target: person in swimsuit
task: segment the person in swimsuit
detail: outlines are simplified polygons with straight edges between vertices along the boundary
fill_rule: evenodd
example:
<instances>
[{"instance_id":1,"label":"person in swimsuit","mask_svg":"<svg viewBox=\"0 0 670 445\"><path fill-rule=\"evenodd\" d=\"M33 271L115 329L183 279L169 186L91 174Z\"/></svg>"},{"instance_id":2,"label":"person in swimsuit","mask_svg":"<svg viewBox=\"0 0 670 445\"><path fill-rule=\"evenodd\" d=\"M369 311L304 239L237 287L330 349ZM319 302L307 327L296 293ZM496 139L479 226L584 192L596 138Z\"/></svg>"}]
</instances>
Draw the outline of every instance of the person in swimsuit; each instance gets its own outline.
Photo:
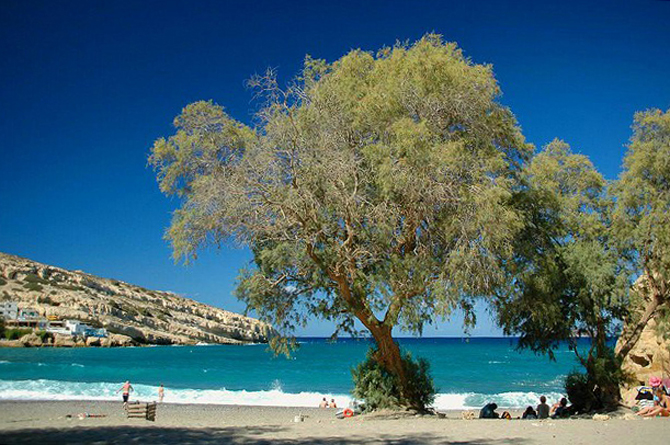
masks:
<instances>
[{"instance_id":1,"label":"person in swimsuit","mask_svg":"<svg viewBox=\"0 0 670 445\"><path fill-rule=\"evenodd\" d=\"M651 407L647 407L640 410L636 415L647 417L653 417L657 416L670 417L670 398L666 395L664 390L660 387L657 387L654 391L654 396L655 406Z\"/></svg>"},{"instance_id":2,"label":"person in swimsuit","mask_svg":"<svg viewBox=\"0 0 670 445\"><path fill-rule=\"evenodd\" d=\"M134 389L128 380L123 385L117 392L122 392L124 409L127 405L127 404L129 397L130 392L134 391Z\"/></svg>"},{"instance_id":3,"label":"person in swimsuit","mask_svg":"<svg viewBox=\"0 0 670 445\"><path fill-rule=\"evenodd\" d=\"M162 383L161 383L158 389L158 393L159 403L162 403L164 398L164 387Z\"/></svg>"}]
</instances>

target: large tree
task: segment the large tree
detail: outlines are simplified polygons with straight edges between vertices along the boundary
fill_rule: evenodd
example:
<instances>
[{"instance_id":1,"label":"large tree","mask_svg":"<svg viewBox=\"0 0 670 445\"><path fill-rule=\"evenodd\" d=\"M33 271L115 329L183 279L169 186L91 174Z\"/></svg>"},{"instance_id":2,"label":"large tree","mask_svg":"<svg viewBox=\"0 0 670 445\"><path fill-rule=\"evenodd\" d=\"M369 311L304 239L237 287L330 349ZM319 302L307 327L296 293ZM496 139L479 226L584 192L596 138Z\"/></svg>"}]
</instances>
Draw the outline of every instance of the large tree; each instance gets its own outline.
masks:
<instances>
[{"instance_id":1,"label":"large tree","mask_svg":"<svg viewBox=\"0 0 670 445\"><path fill-rule=\"evenodd\" d=\"M563 342L567 342L586 371L585 376L575 375L569 385L571 390L578 386L573 403L581 409L588 410L615 406L618 401L618 388L622 375L618 370L619 366L607 339L616 333L617 321L625 314L627 300L625 291L627 283L619 253L611 239L610 230L613 203L607 192L605 179L599 174L586 156L574 154L565 142L555 139L524 168L524 176L528 189L523 196L528 220L518 247L513 269L516 285L514 291L500 297L496 302L498 320L506 333L519 336L519 346L541 353L548 353L553 359L553 351ZM579 336L587 336L590 340L588 348L580 349ZM527 243L525 237L534 241Z\"/></svg>"},{"instance_id":2,"label":"large tree","mask_svg":"<svg viewBox=\"0 0 670 445\"><path fill-rule=\"evenodd\" d=\"M512 113L497 101L501 93L490 66L474 64L452 43L446 43L437 35L428 35L411 45L400 44L372 53L355 49L332 64L307 57L303 70L287 88L279 87L272 72L249 82L265 100L252 128L230 118L221 107L207 101L189 104L175 120L176 134L156 141L149 161L157 170L161 191L182 198L168 233L176 258L190 258L202 247L234 239L252 250L255 264L241 273L236 295L279 331L274 347L314 316L334 321L339 332L355 333L357 319L376 341L376 361L398 379L402 404L423 409L408 383L399 348L392 336L393 328L420 335L425 323L449 315L454 308L462 308L471 322L474 298L491 296L510 283L504 266L513 256L513 242L525 223L514 196L520 189L520 168L533 150L523 138Z\"/></svg>"},{"instance_id":3,"label":"large tree","mask_svg":"<svg viewBox=\"0 0 670 445\"><path fill-rule=\"evenodd\" d=\"M624 170L615 184L616 210L613 225L616 236L623 250L631 260L633 276L641 278L637 291L633 293L634 300L617 348L619 354L624 357L635 347L643 330L652 318L666 322L670 315L670 110L664 113L656 108L635 114L632 137L624 161Z\"/></svg>"}]
</instances>

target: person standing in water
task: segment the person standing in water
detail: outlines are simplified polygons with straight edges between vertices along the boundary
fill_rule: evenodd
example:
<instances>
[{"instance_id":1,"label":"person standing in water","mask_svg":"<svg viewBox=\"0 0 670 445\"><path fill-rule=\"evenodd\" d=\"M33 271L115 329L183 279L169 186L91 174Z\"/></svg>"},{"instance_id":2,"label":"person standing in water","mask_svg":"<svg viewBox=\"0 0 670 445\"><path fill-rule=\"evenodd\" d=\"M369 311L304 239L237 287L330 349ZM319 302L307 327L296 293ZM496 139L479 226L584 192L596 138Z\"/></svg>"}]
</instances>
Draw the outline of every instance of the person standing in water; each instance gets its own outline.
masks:
<instances>
[{"instance_id":1,"label":"person standing in water","mask_svg":"<svg viewBox=\"0 0 670 445\"><path fill-rule=\"evenodd\" d=\"M127 380L120 389L117 390L117 393L122 392L123 399L123 403L124 409L127 405L127 404L129 397L130 392L134 391L134 389L128 380Z\"/></svg>"},{"instance_id":2,"label":"person standing in water","mask_svg":"<svg viewBox=\"0 0 670 445\"><path fill-rule=\"evenodd\" d=\"M162 383L161 383L158 389L158 395L159 403L162 403L164 398L164 387Z\"/></svg>"}]
</instances>

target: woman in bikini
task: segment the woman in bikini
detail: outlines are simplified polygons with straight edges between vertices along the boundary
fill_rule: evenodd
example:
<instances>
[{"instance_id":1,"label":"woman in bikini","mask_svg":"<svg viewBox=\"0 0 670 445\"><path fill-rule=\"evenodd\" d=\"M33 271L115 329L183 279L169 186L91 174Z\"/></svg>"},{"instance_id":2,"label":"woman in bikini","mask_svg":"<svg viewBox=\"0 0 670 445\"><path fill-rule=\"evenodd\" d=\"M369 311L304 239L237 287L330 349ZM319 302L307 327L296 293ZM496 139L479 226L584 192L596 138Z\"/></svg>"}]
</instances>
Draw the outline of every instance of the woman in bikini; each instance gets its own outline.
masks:
<instances>
[{"instance_id":1,"label":"woman in bikini","mask_svg":"<svg viewBox=\"0 0 670 445\"><path fill-rule=\"evenodd\" d=\"M647 407L640 410L637 414L638 415L646 417L653 417L658 415L664 417L670 417L670 399L660 387L655 389L654 394L655 402L655 406L651 407Z\"/></svg>"}]
</instances>

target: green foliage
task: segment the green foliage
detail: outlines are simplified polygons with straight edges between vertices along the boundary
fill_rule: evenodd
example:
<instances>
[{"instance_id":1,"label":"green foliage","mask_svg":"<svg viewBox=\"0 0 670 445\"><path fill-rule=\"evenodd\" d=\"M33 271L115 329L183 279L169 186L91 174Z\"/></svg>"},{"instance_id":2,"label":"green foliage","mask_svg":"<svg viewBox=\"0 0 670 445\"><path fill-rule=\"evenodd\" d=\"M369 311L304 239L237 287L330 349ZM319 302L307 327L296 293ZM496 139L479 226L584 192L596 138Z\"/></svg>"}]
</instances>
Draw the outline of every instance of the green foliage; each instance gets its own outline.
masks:
<instances>
[{"instance_id":1,"label":"green foliage","mask_svg":"<svg viewBox=\"0 0 670 445\"><path fill-rule=\"evenodd\" d=\"M355 367L352 371L354 386L353 393L354 397L365 400L366 411L373 411L377 409L398 409L410 406L425 408L433 404L436 391L429 369L429 362L422 358L415 361L408 352L403 355L402 362L405 372L405 376L410 385L409 393L414 394L414 400L401 400L400 384L396 375L390 373L378 363L375 357L377 353L377 349L371 348L368 352L365 360Z\"/></svg>"},{"instance_id":2,"label":"green foliage","mask_svg":"<svg viewBox=\"0 0 670 445\"><path fill-rule=\"evenodd\" d=\"M600 357L593 357L586 368L586 372L574 371L567 376L565 383L566 392L575 412L587 412L616 409L619 398L618 388L629 379L621 367L621 361L610 348Z\"/></svg>"},{"instance_id":3,"label":"green foliage","mask_svg":"<svg viewBox=\"0 0 670 445\"><path fill-rule=\"evenodd\" d=\"M7 340L15 340L20 338L24 336L25 335L29 334L34 331L31 329L25 329L13 328L11 329L5 329L4 331L4 335Z\"/></svg>"},{"instance_id":4,"label":"green foliage","mask_svg":"<svg viewBox=\"0 0 670 445\"><path fill-rule=\"evenodd\" d=\"M60 303L53 300L48 296L41 296L37 298L37 302L41 304L45 304L53 306L60 306ZM51 294L55 293L52 290Z\"/></svg>"},{"instance_id":5,"label":"green foliage","mask_svg":"<svg viewBox=\"0 0 670 445\"><path fill-rule=\"evenodd\" d=\"M49 332L45 331L35 331L35 334L44 342L47 340L52 338L52 336Z\"/></svg>"},{"instance_id":6,"label":"green foliage","mask_svg":"<svg viewBox=\"0 0 670 445\"><path fill-rule=\"evenodd\" d=\"M568 145L561 141L555 140L533 159L524 171L528 186L525 205L528 222L517 246L518 255L511 270L518 279L514 291L501 296L496 302L498 320L507 334L520 335L520 346L551 354L562 340L572 341L576 334L588 334L594 341L604 345L609 335L613 334L614 322L624 314L627 302L624 290L627 286L626 276L622 273L618 253L609 239L609 226L612 202L606 194L605 181L585 156L573 154Z\"/></svg>"},{"instance_id":7,"label":"green foliage","mask_svg":"<svg viewBox=\"0 0 670 445\"><path fill-rule=\"evenodd\" d=\"M670 162L670 110L664 113L657 109L636 113L633 128L633 133L624 162L624 170L614 187L617 202L616 215L614 227L622 245L639 253L636 258L638 270L646 269L653 272L666 282L670 282L670 233L667 229L670 225L670 170L668 166Z\"/></svg>"},{"instance_id":8,"label":"green foliage","mask_svg":"<svg viewBox=\"0 0 670 445\"><path fill-rule=\"evenodd\" d=\"M512 199L519 187L518 169L532 151L521 134L512 113L498 102L500 91L490 66L474 64L454 43L443 42L440 36L428 35L410 46L401 44L372 53L356 50L331 63L307 58L302 72L288 88L280 89L272 72L249 82L268 100L258 113L258 126L252 129L230 118L221 107L210 102L190 103L175 120L176 134L156 140L149 160L156 170L162 192L183 198L167 234L177 259L194 257L200 248L233 240L251 247L256 265L241 272L236 295L285 336L314 316L335 321L340 332L355 333L354 318L362 320L366 328L399 325L404 331L421 334L424 324L449 315L457 307L472 315L473 299L491 294L509 281L502 264L512 256L512 243L524 222ZM386 313L380 320L373 313Z\"/></svg>"},{"instance_id":9,"label":"green foliage","mask_svg":"<svg viewBox=\"0 0 670 445\"><path fill-rule=\"evenodd\" d=\"M302 71L287 88L279 88L274 71L248 81L265 101L256 117L257 127L251 128L231 118L222 107L203 100L186 106L174 120L175 134L155 141L149 161L155 167L161 191L182 199L167 233L176 259L192 260L200 248L232 241L249 246L254 256L254 265L240 273L236 295L262 319L272 324L280 336L289 337L314 316L335 322L336 333L358 334L355 320L359 320L377 342L390 340L391 328L398 326L401 331L420 334L426 323L447 318L455 308L466 312L466 325L474 324L474 299L491 296L513 285L507 266L514 259L514 244L526 222L517 195L522 192L521 168L532 152L509 109L499 103L500 90L490 66L472 63L456 45L431 34L412 44L398 44L374 53L356 50L331 63L307 57ZM277 337L271 346L281 349L292 344ZM384 351L396 360L398 354Z\"/></svg>"},{"instance_id":10,"label":"green foliage","mask_svg":"<svg viewBox=\"0 0 670 445\"><path fill-rule=\"evenodd\" d=\"M39 283L35 282L28 282L23 284L23 287L31 291L36 291L38 292L43 290L43 288Z\"/></svg>"},{"instance_id":11,"label":"green foliage","mask_svg":"<svg viewBox=\"0 0 670 445\"><path fill-rule=\"evenodd\" d=\"M85 290L83 287L75 285L65 284L55 284L53 285L61 289L75 291L81 291Z\"/></svg>"},{"instance_id":12,"label":"green foliage","mask_svg":"<svg viewBox=\"0 0 670 445\"><path fill-rule=\"evenodd\" d=\"M610 236L610 225L613 202L606 192L606 182L585 156L573 154L566 143L555 139L524 168L524 176L527 182L527 213L528 223L517 247L518 256L510 269L516 278L516 289L501 296L496 302L498 321L508 335L519 335L519 346L553 357L553 350L566 340L586 370L591 390L596 383L610 398L606 400L610 407L617 403L619 381L601 370L600 366L613 355L607 339L616 333L616 322L626 314L628 301L627 291L628 283L619 254ZM586 334L592 342L585 354L577 349L576 337ZM577 376L569 380L579 388ZM585 405L596 406L591 401ZM616 367L609 372L617 373Z\"/></svg>"},{"instance_id":13,"label":"green foliage","mask_svg":"<svg viewBox=\"0 0 670 445\"><path fill-rule=\"evenodd\" d=\"M595 397L588 381L588 377L586 373L576 371L572 371L566 376L565 385L567 396L574 409L575 413L582 412L588 412L587 406L592 406L595 402Z\"/></svg>"},{"instance_id":14,"label":"green foliage","mask_svg":"<svg viewBox=\"0 0 670 445\"><path fill-rule=\"evenodd\" d=\"M7 281L2 278L1 276L0 279L0 286L3 286L7 284Z\"/></svg>"},{"instance_id":15,"label":"green foliage","mask_svg":"<svg viewBox=\"0 0 670 445\"><path fill-rule=\"evenodd\" d=\"M50 283L47 280L43 279L37 275L30 273L32 274L27 274L23 280L29 283L46 284Z\"/></svg>"},{"instance_id":16,"label":"green foliage","mask_svg":"<svg viewBox=\"0 0 670 445\"><path fill-rule=\"evenodd\" d=\"M635 114L632 135L624 161L624 170L613 186L616 204L613 222L613 232L621 250L629 261L629 271L633 278L642 277L633 296L630 313L626 320L626 328L622 337L622 353L628 352L638 340L641 331L651 318L656 318L657 325L667 325L670 315L670 229L670 159L670 110L664 113L656 108Z\"/></svg>"},{"instance_id":17,"label":"green foliage","mask_svg":"<svg viewBox=\"0 0 670 445\"><path fill-rule=\"evenodd\" d=\"M149 309L142 307L144 308L140 308L137 312L141 315L145 316L146 317L153 317L152 313L149 310Z\"/></svg>"}]
</instances>

